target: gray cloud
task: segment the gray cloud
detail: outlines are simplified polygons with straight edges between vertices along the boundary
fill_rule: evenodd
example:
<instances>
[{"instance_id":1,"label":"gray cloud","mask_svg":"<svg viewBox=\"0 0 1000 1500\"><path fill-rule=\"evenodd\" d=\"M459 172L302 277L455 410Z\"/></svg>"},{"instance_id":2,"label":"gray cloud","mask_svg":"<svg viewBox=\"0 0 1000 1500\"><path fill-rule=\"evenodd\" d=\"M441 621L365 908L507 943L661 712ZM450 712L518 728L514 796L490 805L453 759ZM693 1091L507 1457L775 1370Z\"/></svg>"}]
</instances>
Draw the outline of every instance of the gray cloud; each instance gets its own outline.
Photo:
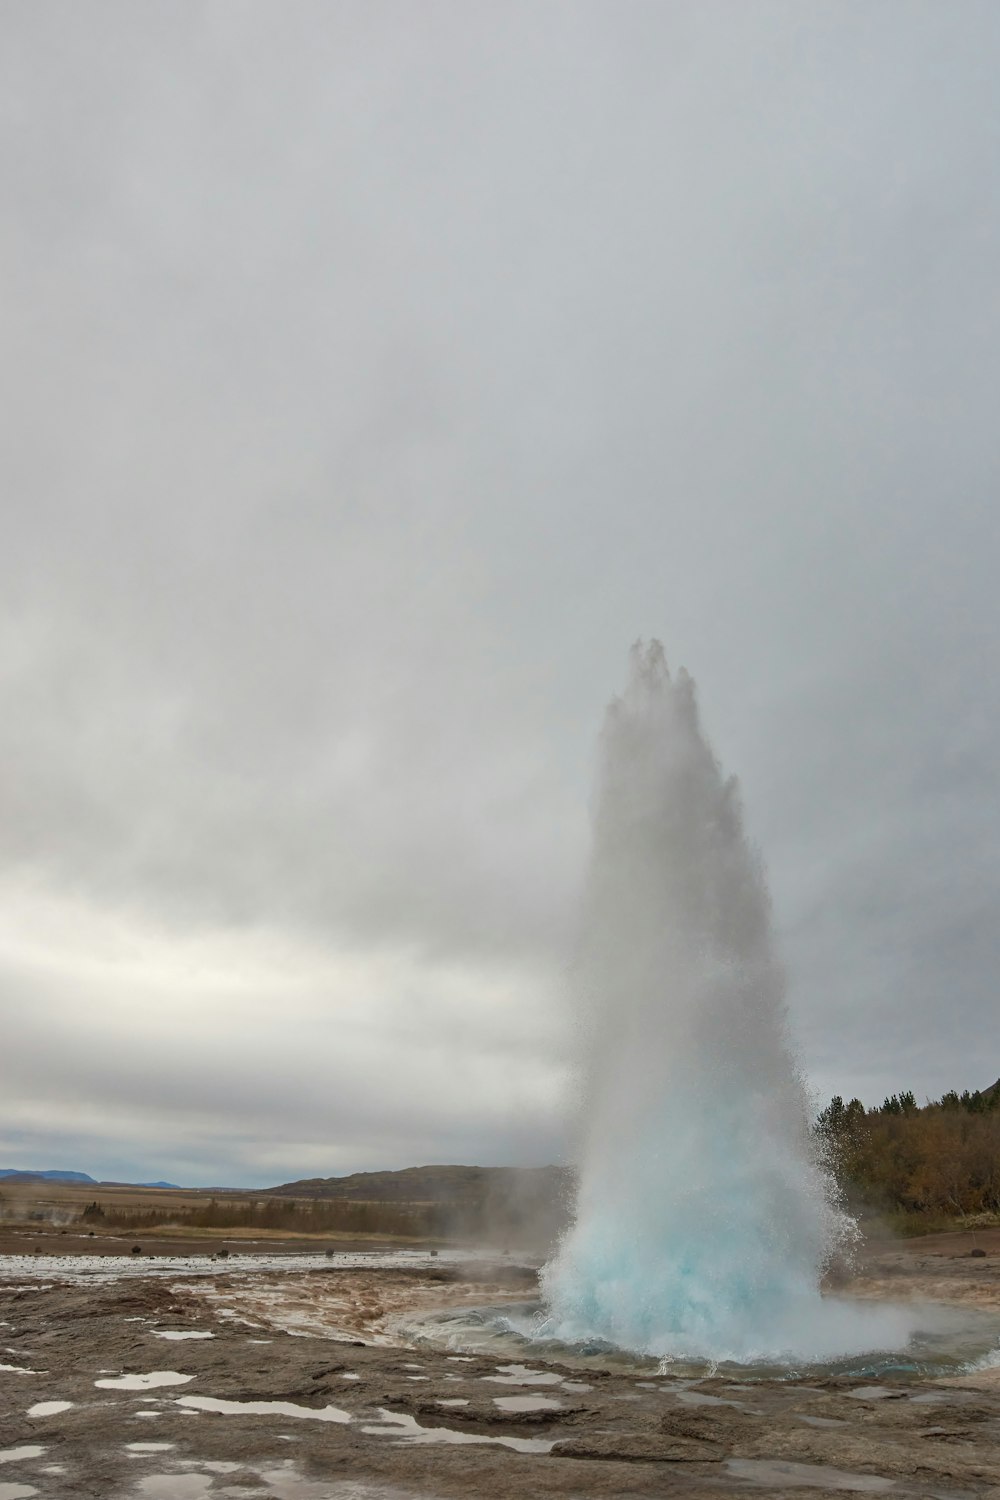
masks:
<instances>
[{"instance_id":1,"label":"gray cloud","mask_svg":"<svg viewBox=\"0 0 1000 1500\"><path fill-rule=\"evenodd\" d=\"M769 870L807 1069L823 1092L984 1085L997 1073L997 537L995 416L998 377L996 7L752 4L461 4L55 3L45 0L2 18L4 512L0 572L0 800L8 937L0 943L5 1031L0 1152L124 1170L123 1135L164 1174L230 1180L427 1158L540 1160L559 1151L564 1092L561 981L583 863L593 737L632 638L655 633L694 672L720 758L737 772ZM145 955L140 1001L118 1004L117 944ZM56 981L21 940L35 925L64 960ZM365 987L366 1026L350 1019L359 973L392 973ZM261 942L281 947L283 985L260 956ZM198 965L229 979L206 993Z\"/></svg>"}]
</instances>

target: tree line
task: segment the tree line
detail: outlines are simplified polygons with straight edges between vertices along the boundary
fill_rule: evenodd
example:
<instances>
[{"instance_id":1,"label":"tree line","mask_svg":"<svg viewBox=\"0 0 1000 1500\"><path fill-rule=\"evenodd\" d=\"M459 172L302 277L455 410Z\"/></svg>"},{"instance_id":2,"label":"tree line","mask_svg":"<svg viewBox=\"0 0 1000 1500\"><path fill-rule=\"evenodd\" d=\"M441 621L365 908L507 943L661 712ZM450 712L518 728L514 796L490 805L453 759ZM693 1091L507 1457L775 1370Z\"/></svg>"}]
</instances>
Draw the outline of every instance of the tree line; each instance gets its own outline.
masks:
<instances>
[{"instance_id":1,"label":"tree line","mask_svg":"<svg viewBox=\"0 0 1000 1500\"><path fill-rule=\"evenodd\" d=\"M852 1212L944 1217L1000 1213L1000 1080L989 1089L976 1092L949 1092L920 1106L911 1090L888 1096L879 1107L866 1108L860 1100L835 1096L817 1118L816 1129Z\"/></svg>"}]
</instances>

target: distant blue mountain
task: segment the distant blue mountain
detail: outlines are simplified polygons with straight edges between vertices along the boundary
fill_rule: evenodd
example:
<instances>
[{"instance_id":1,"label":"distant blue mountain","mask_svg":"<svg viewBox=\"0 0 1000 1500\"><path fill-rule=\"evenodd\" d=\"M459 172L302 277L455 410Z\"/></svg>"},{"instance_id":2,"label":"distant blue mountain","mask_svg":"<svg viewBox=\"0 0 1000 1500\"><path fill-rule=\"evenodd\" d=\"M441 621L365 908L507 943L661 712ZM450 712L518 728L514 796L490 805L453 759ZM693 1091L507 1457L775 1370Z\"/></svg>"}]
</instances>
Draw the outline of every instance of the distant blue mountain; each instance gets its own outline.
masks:
<instances>
[{"instance_id":1,"label":"distant blue mountain","mask_svg":"<svg viewBox=\"0 0 1000 1500\"><path fill-rule=\"evenodd\" d=\"M40 1171L32 1169L0 1169L0 1180L14 1177L18 1178L39 1179L51 1181L87 1183L96 1183L94 1179L88 1174L79 1172L54 1170Z\"/></svg>"},{"instance_id":2,"label":"distant blue mountain","mask_svg":"<svg viewBox=\"0 0 1000 1500\"><path fill-rule=\"evenodd\" d=\"M97 1180L88 1174L74 1171L21 1169L0 1169L0 1179L39 1180L58 1182L92 1184L96 1186L133 1186L151 1188L178 1189L179 1185L164 1181L132 1183L115 1181Z\"/></svg>"}]
</instances>

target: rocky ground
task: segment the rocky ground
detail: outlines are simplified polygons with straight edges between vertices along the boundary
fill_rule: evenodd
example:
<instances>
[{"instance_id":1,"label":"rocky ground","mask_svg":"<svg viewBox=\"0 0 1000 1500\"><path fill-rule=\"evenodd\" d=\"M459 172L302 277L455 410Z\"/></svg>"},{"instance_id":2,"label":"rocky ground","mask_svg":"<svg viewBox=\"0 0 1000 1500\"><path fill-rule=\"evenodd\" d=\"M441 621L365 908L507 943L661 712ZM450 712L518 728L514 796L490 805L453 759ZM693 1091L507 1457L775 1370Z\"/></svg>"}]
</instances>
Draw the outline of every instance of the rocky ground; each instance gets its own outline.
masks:
<instances>
[{"instance_id":1,"label":"rocky ground","mask_svg":"<svg viewBox=\"0 0 1000 1500\"><path fill-rule=\"evenodd\" d=\"M826 1379L744 1382L672 1379L645 1372L505 1361L415 1345L400 1328L417 1310L530 1296L532 1272L507 1264L423 1257L205 1260L109 1259L82 1273L54 1239L36 1255L0 1257L0 1500L201 1500L498 1500L502 1497L810 1496L861 1494L1000 1500L1000 1370L923 1383ZM929 1295L1000 1308L1000 1246L976 1258L953 1236L947 1246L903 1246L872 1254L856 1289L863 1295Z\"/></svg>"}]
</instances>

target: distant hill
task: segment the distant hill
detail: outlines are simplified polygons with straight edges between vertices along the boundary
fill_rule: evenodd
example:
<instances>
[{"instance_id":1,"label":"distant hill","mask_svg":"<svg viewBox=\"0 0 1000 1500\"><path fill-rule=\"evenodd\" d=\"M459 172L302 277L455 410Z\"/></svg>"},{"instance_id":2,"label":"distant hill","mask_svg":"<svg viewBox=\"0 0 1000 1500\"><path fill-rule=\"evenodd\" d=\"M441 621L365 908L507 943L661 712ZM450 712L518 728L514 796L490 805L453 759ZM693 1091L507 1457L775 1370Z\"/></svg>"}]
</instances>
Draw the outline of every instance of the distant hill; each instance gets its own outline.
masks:
<instances>
[{"instance_id":1,"label":"distant hill","mask_svg":"<svg viewBox=\"0 0 1000 1500\"><path fill-rule=\"evenodd\" d=\"M0 1179L10 1180L31 1181L36 1180L79 1183L96 1183L89 1174L71 1171L54 1170L14 1169L0 1169Z\"/></svg>"},{"instance_id":2,"label":"distant hill","mask_svg":"<svg viewBox=\"0 0 1000 1500\"><path fill-rule=\"evenodd\" d=\"M339 1177L302 1179L264 1190L264 1195L316 1199L343 1199L368 1202L453 1203L512 1195L525 1196L559 1196L568 1181L566 1170L555 1166L532 1168L483 1167L452 1165L432 1165L389 1171L361 1172Z\"/></svg>"},{"instance_id":3,"label":"distant hill","mask_svg":"<svg viewBox=\"0 0 1000 1500\"><path fill-rule=\"evenodd\" d=\"M566 1168L554 1166L527 1169L449 1165L432 1165L391 1171L361 1172L339 1177L303 1179L265 1190L263 1196L296 1200L339 1200L346 1207L353 1202L359 1215L369 1211L364 1205L375 1205L384 1213L387 1205L397 1206L400 1213L417 1217L436 1234L484 1237L495 1243L515 1243L522 1247L534 1244L547 1250L567 1223L572 1175Z\"/></svg>"},{"instance_id":4,"label":"distant hill","mask_svg":"<svg viewBox=\"0 0 1000 1500\"><path fill-rule=\"evenodd\" d=\"M134 1183L99 1181L86 1173L60 1170L0 1169L0 1180L11 1182L36 1182L40 1181L85 1184L91 1184L95 1186L114 1186L177 1189L179 1185L164 1181Z\"/></svg>"},{"instance_id":5,"label":"distant hill","mask_svg":"<svg viewBox=\"0 0 1000 1500\"><path fill-rule=\"evenodd\" d=\"M141 1188L182 1190L178 1184L163 1181L149 1182L136 1182L114 1179L101 1179L96 1186L107 1188Z\"/></svg>"}]
</instances>

